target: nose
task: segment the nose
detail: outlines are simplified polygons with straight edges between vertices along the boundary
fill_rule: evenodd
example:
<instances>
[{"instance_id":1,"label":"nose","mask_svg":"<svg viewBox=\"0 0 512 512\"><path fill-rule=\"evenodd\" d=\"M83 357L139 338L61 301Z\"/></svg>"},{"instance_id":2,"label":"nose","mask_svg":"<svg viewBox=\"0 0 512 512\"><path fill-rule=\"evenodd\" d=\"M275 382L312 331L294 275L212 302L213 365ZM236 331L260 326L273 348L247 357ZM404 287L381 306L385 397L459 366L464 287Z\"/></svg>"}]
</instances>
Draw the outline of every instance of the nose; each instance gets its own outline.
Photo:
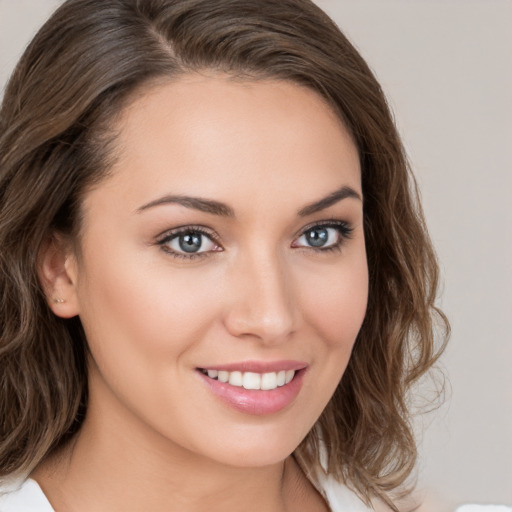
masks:
<instances>
[{"instance_id":1,"label":"nose","mask_svg":"<svg viewBox=\"0 0 512 512\"><path fill-rule=\"evenodd\" d=\"M231 335L241 338L252 338L268 345L273 345L285 342L298 327L299 314L290 273L275 254L272 255L248 258L239 264L236 272L232 273L229 292L231 296L225 318L225 327Z\"/></svg>"}]
</instances>

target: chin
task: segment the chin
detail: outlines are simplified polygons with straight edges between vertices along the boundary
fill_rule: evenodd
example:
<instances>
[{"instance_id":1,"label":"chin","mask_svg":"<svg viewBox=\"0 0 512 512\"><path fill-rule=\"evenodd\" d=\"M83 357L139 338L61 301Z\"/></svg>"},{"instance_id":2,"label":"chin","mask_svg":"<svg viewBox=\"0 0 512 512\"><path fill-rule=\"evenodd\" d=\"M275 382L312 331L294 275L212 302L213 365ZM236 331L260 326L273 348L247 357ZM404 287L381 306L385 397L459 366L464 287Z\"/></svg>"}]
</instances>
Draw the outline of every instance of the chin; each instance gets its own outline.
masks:
<instances>
[{"instance_id":1,"label":"chin","mask_svg":"<svg viewBox=\"0 0 512 512\"><path fill-rule=\"evenodd\" d=\"M225 465L240 468L257 468L270 466L278 464L284 461L295 450L296 446L288 446L283 450L283 446L273 449L268 447L251 449L243 448L242 449L234 448L230 456L225 456L218 462L223 462Z\"/></svg>"},{"instance_id":2,"label":"chin","mask_svg":"<svg viewBox=\"0 0 512 512\"><path fill-rule=\"evenodd\" d=\"M244 429L226 436L223 440L217 443L213 441L209 444L208 455L211 459L228 466L243 468L253 468L269 466L281 463L294 452L307 433L298 433L289 428L285 431L273 432L269 429L253 429L249 432Z\"/></svg>"}]
</instances>

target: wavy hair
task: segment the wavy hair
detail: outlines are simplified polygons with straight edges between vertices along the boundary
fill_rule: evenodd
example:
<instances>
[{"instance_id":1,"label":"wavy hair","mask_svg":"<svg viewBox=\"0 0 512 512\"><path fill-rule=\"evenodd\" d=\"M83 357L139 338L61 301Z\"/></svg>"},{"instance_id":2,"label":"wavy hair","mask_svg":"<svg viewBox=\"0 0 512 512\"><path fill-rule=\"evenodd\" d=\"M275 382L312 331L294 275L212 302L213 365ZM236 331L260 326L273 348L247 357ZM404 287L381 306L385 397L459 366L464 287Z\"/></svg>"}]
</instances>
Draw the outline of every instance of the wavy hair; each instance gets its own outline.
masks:
<instances>
[{"instance_id":1,"label":"wavy hair","mask_svg":"<svg viewBox=\"0 0 512 512\"><path fill-rule=\"evenodd\" d=\"M412 385L430 369L444 347L449 325L435 305L438 268L405 153L381 88L364 60L328 16L308 0L68 0L55 12L26 49L7 86L0 112L0 418L0 477L28 472L78 431L87 409L87 343L79 318L67 320L56 317L48 307L37 273L38 253L55 231L78 236L81 199L89 186L102 181L112 163L115 119L129 100L146 85L158 79L172 80L194 71L215 70L246 80L281 79L310 88L327 101L352 135L360 156L364 199L364 222L370 282L368 310L343 378L316 425L295 452L310 471L322 466L338 479L349 483L367 501L377 495L397 511L389 495L403 484L416 462L416 447L410 423L409 394ZM440 327L441 337L436 341L436 327Z\"/></svg>"}]
</instances>

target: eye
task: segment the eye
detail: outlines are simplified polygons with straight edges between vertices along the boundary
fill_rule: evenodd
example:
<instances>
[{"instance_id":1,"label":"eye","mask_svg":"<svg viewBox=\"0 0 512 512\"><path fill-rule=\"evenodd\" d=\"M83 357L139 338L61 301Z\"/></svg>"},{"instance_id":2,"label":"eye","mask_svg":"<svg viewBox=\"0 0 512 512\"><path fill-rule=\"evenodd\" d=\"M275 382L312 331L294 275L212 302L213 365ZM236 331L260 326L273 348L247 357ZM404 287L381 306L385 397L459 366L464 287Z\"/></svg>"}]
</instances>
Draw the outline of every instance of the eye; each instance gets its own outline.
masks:
<instances>
[{"instance_id":1,"label":"eye","mask_svg":"<svg viewBox=\"0 0 512 512\"><path fill-rule=\"evenodd\" d=\"M168 233L165 237L158 242L162 249L174 256L178 257L191 258L213 252L221 251L220 246L212 239L211 235L198 228L186 228Z\"/></svg>"},{"instance_id":2,"label":"eye","mask_svg":"<svg viewBox=\"0 0 512 512\"><path fill-rule=\"evenodd\" d=\"M349 238L353 230L346 222L337 222L328 224L324 223L315 225L306 229L300 237L293 242L292 247L308 247L317 250L327 250L339 248L345 239Z\"/></svg>"}]
</instances>

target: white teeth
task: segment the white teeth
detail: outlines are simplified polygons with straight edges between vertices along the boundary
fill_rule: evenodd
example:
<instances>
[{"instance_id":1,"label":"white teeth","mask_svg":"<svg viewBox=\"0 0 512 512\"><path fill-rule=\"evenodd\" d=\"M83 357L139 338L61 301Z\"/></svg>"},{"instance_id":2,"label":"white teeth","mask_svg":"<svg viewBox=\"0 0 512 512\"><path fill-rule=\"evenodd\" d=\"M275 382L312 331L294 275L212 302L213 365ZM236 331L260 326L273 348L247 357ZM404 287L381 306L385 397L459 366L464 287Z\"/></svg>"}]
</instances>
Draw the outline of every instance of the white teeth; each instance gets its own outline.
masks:
<instances>
[{"instance_id":1,"label":"white teeth","mask_svg":"<svg viewBox=\"0 0 512 512\"><path fill-rule=\"evenodd\" d=\"M243 375L243 387L246 389L261 389L261 378L260 374L255 373L251 372L245 372Z\"/></svg>"},{"instance_id":2,"label":"white teeth","mask_svg":"<svg viewBox=\"0 0 512 512\"><path fill-rule=\"evenodd\" d=\"M274 371L273 373L266 373L262 375L261 380L261 389L264 390L271 390L276 388L277 386L277 375Z\"/></svg>"},{"instance_id":3,"label":"white teeth","mask_svg":"<svg viewBox=\"0 0 512 512\"><path fill-rule=\"evenodd\" d=\"M243 378L242 373L238 371L233 371L235 372L230 372L229 379L229 384L233 386L241 387L243 383Z\"/></svg>"},{"instance_id":4,"label":"white teeth","mask_svg":"<svg viewBox=\"0 0 512 512\"><path fill-rule=\"evenodd\" d=\"M243 387L249 390L272 390L287 384L292 380L296 372L293 370L282 370L278 372L272 372L261 374L253 372L245 372L235 371L231 372L214 370L202 370L202 372L212 378L224 383L228 383L233 386L238 387Z\"/></svg>"}]
</instances>

